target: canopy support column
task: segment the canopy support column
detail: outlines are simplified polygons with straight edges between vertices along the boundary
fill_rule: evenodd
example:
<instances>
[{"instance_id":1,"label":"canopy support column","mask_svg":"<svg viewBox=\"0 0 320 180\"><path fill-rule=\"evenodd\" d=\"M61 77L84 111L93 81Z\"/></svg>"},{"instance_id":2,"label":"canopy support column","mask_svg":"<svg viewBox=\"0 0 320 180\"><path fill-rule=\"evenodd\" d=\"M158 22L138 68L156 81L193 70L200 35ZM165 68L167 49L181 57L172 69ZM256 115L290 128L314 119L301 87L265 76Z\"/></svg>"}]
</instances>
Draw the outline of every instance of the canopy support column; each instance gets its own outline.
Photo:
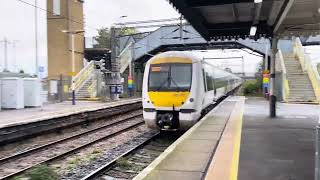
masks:
<instances>
[{"instance_id":1,"label":"canopy support column","mask_svg":"<svg viewBox=\"0 0 320 180\"><path fill-rule=\"evenodd\" d=\"M269 100L270 106L270 117L272 118L276 117L276 98L277 100L275 93L276 88L275 87L275 63L277 51L278 38L274 36L272 39L272 46L271 44L272 52L271 58L270 71L270 96Z\"/></svg>"}]
</instances>

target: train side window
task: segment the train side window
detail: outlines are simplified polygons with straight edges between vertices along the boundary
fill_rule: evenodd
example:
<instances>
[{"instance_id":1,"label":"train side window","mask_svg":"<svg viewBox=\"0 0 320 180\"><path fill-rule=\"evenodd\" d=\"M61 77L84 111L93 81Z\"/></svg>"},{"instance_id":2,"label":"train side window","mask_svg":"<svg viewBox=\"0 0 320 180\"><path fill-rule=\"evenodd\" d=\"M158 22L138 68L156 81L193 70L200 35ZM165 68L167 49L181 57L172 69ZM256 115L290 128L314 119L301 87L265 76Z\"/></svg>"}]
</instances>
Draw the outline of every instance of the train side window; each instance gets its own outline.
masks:
<instances>
[{"instance_id":1,"label":"train side window","mask_svg":"<svg viewBox=\"0 0 320 180\"><path fill-rule=\"evenodd\" d=\"M213 89L213 83L212 78L213 78L209 72L206 72L206 76L207 88L208 91L212 91Z\"/></svg>"},{"instance_id":2,"label":"train side window","mask_svg":"<svg viewBox=\"0 0 320 180\"><path fill-rule=\"evenodd\" d=\"M214 89L214 85L212 79L213 79L212 68L212 67L206 64L204 64L205 77L206 83L207 91L212 91Z\"/></svg>"},{"instance_id":3,"label":"train side window","mask_svg":"<svg viewBox=\"0 0 320 180\"><path fill-rule=\"evenodd\" d=\"M215 97L217 93L217 89L215 79L215 69L212 69L212 81L214 93Z\"/></svg>"},{"instance_id":4,"label":"train side window","mask_svg":"<svg viewBox=\"0 0 320 180\"><path fill-rule=\"evenodd\" d=\"M207 89L206 77L205 73L206 75L204 68L202 68L203 77L203 81L205 92L209 91Z\"/></svg>"}]
</instances>

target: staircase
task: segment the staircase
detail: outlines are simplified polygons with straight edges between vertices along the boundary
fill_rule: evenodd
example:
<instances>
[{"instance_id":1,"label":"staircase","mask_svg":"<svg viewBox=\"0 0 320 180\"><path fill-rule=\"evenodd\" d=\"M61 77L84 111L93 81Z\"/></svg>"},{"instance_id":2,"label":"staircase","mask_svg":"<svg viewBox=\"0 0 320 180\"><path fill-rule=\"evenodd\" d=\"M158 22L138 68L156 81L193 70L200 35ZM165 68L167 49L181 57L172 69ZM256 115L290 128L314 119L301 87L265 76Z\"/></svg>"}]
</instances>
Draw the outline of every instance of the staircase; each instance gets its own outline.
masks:
<instances>
[{"instance_id":1,"label":"staircase","mask_svg":"<svg viewBox=\"0 0 320 180\"><path fill-rule=\"evenodd\" d=\"M94 80L93 79L95 78L91 78L87 80L81 88L77 91L76 95L76 99L80 100L84 99L83 100L90 98L92 97L90 96L92 96L90 91L88 90L90 90L90 86L92 85Z\"/></svg>"},{"instance_id":2,"label":"staircase","mask_svg":"<svg viewBox=\"0 0 320 180\"><path fill-rule=\"evenodd\" d=\"M71 89L74 89L76 93L76 99L79 100L99 100L99 98L97 98L97 74L95 71L95 66L94 61L91 61L88 65L83 68L73 79L74 84L73 84Z\"/></svg>"},{"instance_id":3,"label":"staircase","mask_svg":"<svg viewBox=\"0 0 320 180\"><path fill-rule=\"evenodd\" d=\"M287 77L289 85L289 91L288 102L297 103L307 103L316 102L316 98L312 84L307 73L303 71L301 65L299 61L294 54L286 54L282 57L284 58L284 62L287 74Z\"/></svg>"}]
</instances>

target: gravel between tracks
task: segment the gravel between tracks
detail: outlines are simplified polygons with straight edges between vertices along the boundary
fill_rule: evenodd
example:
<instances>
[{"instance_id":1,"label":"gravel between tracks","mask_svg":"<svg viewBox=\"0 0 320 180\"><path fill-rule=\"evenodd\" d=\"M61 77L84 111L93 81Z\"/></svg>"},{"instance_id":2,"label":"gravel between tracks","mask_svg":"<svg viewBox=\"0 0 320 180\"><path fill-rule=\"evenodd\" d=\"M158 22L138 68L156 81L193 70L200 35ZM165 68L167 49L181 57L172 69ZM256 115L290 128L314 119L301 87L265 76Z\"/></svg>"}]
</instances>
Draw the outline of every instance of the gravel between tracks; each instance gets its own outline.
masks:
<instances>
[{"instance_id":1,"label":"gravel between tracks","mask_svg":"<svg viewBox=\"0 0 320 180\"><path fill-rule=\"evenodd\" d=\"M22 142L12 143L5 146L0 146L0 159L8 156L40 146L52 142L78 134L90 130L106 125L113 123L119 120L120 119L135 115L141 114L142 112L141 110L138 110L134 111L128 112L122 115L117 115L113 117L110 117L106 119L96 121L89 124L84 124L84 125L66 129L56 133L49 133L45 135L39 136L34 138L26 139Z\"/></svg>"},{"instance_id":2,"label":"gravel between tracks","mask_svg":"<svg viewBox=\"0 0 320 180\"><path fill-rule=\"evenodd\" d=\"M139 128L128 131L124 133L120 136L115 139L111 139L102 143L104 144L96 144L96 150L98 149L103 150L100 155L92 160L83 163L71 169L66 171L64 170L60 171L61 175L61 179L66 180L76 180L80 179L84 177L101 166L111 161L121 155L127 151L143 142L151 137L157 133L157 131L148 129L144 126L140 126ZM77 154L78 158L83 156L85 154ZM94 147L90 147L91 151ZM53 166L57 167L57 164Z\"/></svg>"},{"instance_id":3,"label":"gravel between tracks","mask_svg":"<svg viewBox=\"0 0 320 180\"><path fill-rule=\"evenodd\" d=\"M124 127L128 127L142 120L142 117L138 117L130 120L124 123L119 124L94 133L86 136L83 136L77 139L68 141L40 151L38 152L25 157L20 158L11 162L5 163L7 164L0 165L0 177L4 176L25 168L31 165L33 165L50 158L60 154L69 150L75 148L99 138L117 131L124 128Z\"/></svg>"}]
</instances>

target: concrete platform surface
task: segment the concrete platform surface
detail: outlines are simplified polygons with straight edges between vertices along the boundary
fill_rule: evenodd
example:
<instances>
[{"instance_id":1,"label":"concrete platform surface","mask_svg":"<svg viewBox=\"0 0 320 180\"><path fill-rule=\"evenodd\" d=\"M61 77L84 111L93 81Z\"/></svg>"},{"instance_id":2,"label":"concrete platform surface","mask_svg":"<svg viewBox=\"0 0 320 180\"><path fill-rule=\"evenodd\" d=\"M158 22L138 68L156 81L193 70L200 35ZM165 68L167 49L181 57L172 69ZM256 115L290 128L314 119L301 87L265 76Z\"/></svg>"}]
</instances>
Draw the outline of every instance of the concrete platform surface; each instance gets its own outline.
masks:
<instances>
[{"instance_id":1,"label":"concrete platform surface","mask_svg":"<svg viewBox=\"0 0 320 180\"><path fill-rule=\"evenodd\" d=\"M8 127L18 125L39 121L55 118L76 114L84 112L93 111L106 108L129 103L142 101L140 97L135 99L123 99L119 101L111 102L103 102L81 101L77 101L75 106L68 101L60 103L44 105L43 107L31 108L22 109L16 110L0 110L0 128Z\"/></svg>"},{"instance_id":2,"label":"concrete platform surface","mask_svg":"<svg viewBox=\"0 0 320 180\"><path fill-rule=\"evenodd\" d=\"M320 106L316 105L292 104L277 103L277 111L278 117L271 119L268 115L269 103L261 98L247 98L246 103L243 124L239 166L238 179L243 180L310 180L314 179L314 161L315 147L314 143L315 133L315 129L318 119Z\"/></svg>"},{"instance_id":3,"label":"concrete platform surface","mask_svg":"<svg viewBox=\"0 0 320 180\"><path fill-rule=\"evenodd\" d=\"M167 149L160 156L135 178L135 180L145 179L150 180L173 180L177 179L190 180L198 180L203 179L214 152L217 146L223 131L235 106L238 101L237 97L229 97L208 114Z\"/></svg>"}]
</instances>

